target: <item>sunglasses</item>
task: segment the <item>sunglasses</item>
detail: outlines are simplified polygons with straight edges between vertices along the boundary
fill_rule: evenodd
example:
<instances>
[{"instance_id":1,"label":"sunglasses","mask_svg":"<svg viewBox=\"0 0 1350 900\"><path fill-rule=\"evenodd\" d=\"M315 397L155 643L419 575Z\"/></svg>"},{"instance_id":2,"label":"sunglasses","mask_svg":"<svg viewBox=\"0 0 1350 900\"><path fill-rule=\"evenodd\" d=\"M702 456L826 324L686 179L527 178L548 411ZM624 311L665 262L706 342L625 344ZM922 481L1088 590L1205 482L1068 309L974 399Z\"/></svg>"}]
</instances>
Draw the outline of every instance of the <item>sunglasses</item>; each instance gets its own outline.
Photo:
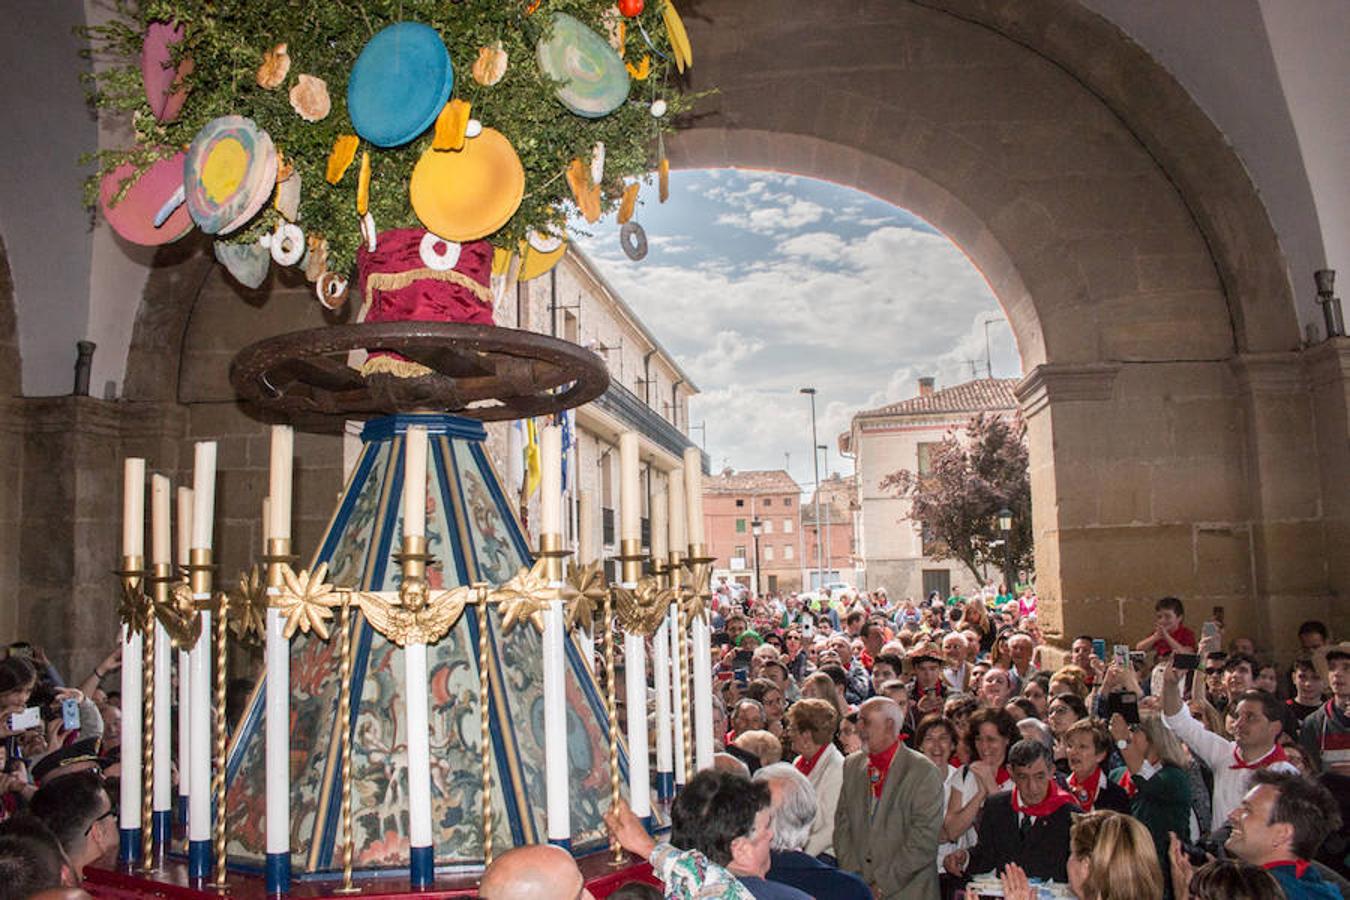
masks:
<instances>
[{"instance_id":1,"label":"sunglasses","mask_svg":"<svg viewBox=\"0 0 1350 900\"><path fill-rule=\"evenodd\" d=\"M93 829L104 819L115 817L118 812L114 809L111 808L97 818L85 829L84 834L85 836L89 836Z\"/></svg>"},{"instance_id":2,"label":"sunglasses","mask_svg":"<svg viewBox=\"0 0 1350 900\"><path fill-rule=\"evenodd\" d=\"M1225 670L1221 666L1216 668L1207 668L1204 670L1206 675L1218 675L1223 674Z\"/></svg>"}]
</instances>

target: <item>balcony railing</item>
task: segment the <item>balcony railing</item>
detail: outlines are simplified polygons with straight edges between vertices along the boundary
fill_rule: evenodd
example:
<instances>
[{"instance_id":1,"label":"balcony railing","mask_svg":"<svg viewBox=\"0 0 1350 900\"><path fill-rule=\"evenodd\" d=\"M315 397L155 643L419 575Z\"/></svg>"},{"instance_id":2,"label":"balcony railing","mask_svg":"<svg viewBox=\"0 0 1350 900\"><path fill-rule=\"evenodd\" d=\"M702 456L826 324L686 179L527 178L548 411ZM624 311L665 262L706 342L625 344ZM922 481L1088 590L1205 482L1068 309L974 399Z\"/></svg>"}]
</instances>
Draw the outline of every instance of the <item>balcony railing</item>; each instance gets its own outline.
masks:
<instances>
[{"instance_id":1,"label":"balcony railing","mask_svg":"<svg viewBox=\"0 0 1350 900\"><path fill-rule=\"evenodd\" d=\"M649 437L654 443L676 456L681 456L688 447L696 446L687 436L645 403L634 393L619 383L612 381L608 389L592 403L614 416L634 430ZM702 469L705 474L710 474L710 459L706 453L702 453Z\"/></svg>"}]
</instances>

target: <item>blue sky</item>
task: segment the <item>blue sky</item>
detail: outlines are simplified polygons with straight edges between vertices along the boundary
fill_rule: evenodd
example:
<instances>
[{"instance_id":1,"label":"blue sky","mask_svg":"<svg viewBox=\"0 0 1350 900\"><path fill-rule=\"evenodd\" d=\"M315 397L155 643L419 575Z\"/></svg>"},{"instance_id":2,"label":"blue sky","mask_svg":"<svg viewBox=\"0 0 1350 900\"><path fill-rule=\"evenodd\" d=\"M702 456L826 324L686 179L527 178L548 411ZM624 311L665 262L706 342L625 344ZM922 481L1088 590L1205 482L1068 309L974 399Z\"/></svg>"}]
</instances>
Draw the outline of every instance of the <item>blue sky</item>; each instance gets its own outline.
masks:
<instances>
[{"instance_id":1,"label":"blue sky","mask_svg":"<svg viewBox=\"0 0 1350 900\"><path fill-rule=\"evenodd\" d=\"M647 258L635 263L623 255L612 216L594 225L574 222L575 239L701 388L691 407L692 422L707 421L707 447L715 470L727 464L737 469L783 468L790 453L789 472L805 487L812 481L809 401L797 389L816 386L819 441L829 446L829 469L849 473L852 465L837 455L835 439L857 411L915 395L919 375L934 375L940 388L971 379L973 359L982 378L985 365L985 320L998 319L988 329L994 377L1015 377L1022 374L1012 337L986 281L956 246L914 214L854 190L826 182L776 173L726 169L672 171L670 200L657 204L655 185L644 185L635 220L645 228L650 248Z\"/></svg>"}]
</instances>

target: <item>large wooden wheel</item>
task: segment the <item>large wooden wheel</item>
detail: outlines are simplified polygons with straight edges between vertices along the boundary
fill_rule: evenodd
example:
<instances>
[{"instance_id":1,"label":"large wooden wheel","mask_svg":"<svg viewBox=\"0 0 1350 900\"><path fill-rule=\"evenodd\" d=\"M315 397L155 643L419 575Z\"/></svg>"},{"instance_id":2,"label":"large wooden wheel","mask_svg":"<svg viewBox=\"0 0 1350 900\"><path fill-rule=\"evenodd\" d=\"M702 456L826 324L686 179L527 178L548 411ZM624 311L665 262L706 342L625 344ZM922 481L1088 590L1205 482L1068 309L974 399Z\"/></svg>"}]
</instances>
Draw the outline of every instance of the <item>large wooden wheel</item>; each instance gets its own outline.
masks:
<instances>
[{"instance_id":1,"label":"large wooden wheel","mask_svg":"<svg viewBox=\"0 0 1350 900\"><path fill-rule=\"evenodd\" d=\"M485 325L408 321L340 325L284 334L252 344L237 354L229 370L232 384L243 400L289 419L297 425L338 424L343 420L415 411L447 412L491 422L543 415L578 406L599 396L609 385L608 369L597 355L567 341L531 332ZM352 350L390 351L427 368L428 373L409 378L383 373L366 375L346 363Z\"/></svg>"}]
</instances>

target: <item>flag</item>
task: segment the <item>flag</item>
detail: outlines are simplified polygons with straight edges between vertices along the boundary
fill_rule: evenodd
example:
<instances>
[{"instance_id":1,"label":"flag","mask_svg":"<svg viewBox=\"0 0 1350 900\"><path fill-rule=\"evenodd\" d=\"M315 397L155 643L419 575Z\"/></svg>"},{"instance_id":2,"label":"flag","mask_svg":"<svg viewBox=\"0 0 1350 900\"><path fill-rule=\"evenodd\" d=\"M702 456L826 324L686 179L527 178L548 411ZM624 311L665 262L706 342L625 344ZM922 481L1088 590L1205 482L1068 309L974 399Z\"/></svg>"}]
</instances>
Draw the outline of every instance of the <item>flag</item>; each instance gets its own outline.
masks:
<instances>
[{"instance_id":1,"label":"flag","mask_svg":"<svg viewBox=\"0 0 1350 900\"><path fill-rule=\"evenodd\" d=\"M534 418L529 418L526 423L525 467L526 475L523 496L526 500L539 489L541 478L541 464L537 428Z\"/></svg>"},{"instance_id":2,"label":"flag","mask_svg":"<svg viewBox=\"0 0 1350 900\"><path fill-rule=\"evenodd\" d=\"M565 494L568 490L571 479L572 461L572 446L574 438L574 410L566 410L556 414L554 423L561 428L561 489Z\"/></svg>"}]
</instances>

